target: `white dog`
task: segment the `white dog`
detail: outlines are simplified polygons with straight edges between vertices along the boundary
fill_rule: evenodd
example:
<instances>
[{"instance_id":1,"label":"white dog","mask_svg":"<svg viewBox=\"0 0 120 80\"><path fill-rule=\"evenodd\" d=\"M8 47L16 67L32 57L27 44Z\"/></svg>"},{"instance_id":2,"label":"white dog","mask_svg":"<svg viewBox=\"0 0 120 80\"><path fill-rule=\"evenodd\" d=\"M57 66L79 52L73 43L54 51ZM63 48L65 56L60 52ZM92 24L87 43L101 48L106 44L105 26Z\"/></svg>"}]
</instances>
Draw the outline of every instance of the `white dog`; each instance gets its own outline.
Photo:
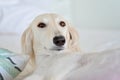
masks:
<instances>
[{"instance_id":1,"label":"white dog","mask_svg":"<svg viewBox=\"0 0 120 80\"><path fill-rule=\"evenodd\" d=\"M35 18L35 19L30 25L27 30L23 33L22 39L22 43L23 53L25 53L31 56L31 59L25 69L26 70L22 72L19 77L24 77L29 74L32 74L27 78L24 80L59 80L63 78L68 72L74 68L77 62L76 61L77 56L75 55L72 56L72 53L75 53L80 51L79 44L79 37L77 31L72 27L70 23L62 17L60 15L54 14L44 14ZM74 57L75 59L72 58ZM18 80L18 78L16 79Z\"/></svg>"},{"instance_id":2,"label":"white dog","mask_svg":"<svg viewBox=\"0 0 120 80\"><path fill-rule=\"evenodd\" d=\"M120 49L114 49L108 50L101 52L97 52L90 54L83 54L85 55L78 54L82 52L80 52L78 35L74 28L62 17L58 15L54 14L44 14L35 18L35 19L24 33L22 37L22 43L23 53L25 53L31 56L30 60L24 71L15 79L18 80L114 80L119 80L120 78L119 76L120 72Z\"/></svg>"}]
</instances>

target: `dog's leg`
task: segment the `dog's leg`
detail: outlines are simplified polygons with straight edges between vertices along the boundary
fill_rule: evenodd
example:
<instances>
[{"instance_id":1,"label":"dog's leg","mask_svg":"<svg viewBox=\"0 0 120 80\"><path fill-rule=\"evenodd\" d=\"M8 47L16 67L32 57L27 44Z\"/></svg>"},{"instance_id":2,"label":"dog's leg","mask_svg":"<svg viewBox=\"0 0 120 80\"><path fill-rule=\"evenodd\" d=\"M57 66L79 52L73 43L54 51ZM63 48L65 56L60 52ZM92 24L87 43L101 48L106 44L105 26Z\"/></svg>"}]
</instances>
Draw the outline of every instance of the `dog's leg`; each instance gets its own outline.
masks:
<instances>
[{"instance_id":1,"label":"dog's leg","mask_svg":"<svg viewBox=\"0 0 120 80\"><path fill-rule=\"evenodd\" d=\"M30 76L29 76L26 78L22 80L43 80L43 77L42 77L38 75L32 75Z\"/></svg>"}]
</instances>

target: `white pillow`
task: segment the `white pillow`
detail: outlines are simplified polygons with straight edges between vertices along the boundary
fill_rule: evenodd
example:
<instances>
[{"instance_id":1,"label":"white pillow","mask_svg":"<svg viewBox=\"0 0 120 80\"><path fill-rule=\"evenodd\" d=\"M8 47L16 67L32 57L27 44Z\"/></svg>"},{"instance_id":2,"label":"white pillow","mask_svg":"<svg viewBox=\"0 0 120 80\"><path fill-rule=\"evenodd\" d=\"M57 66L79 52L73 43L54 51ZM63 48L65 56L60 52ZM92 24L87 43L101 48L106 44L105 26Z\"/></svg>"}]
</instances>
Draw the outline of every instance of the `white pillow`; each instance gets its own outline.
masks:
<instances>
[{"instance_id":1,"label":"white pillow","mask_svg":"<svg viewBox=\"0 0 120 80\"><path fill-rule=\"evenodd\" d=\"M38 8L26 5L22 5L18 4L20 5L14 5L2 7L3 11L3 18L0 25L0 32L3 33L19 33L17 34L23 33L23 31L27 28L34 18L40 14L47 13L45 11L41 10Z\"/></svg>"},{"instance_id":2,"label":"white pillow","mask_svg":"<svg viewBox=\"0 0 120 80\"><path fill-rule=\"evenodd\" d=\"M17 76L21 71L22 73L22 71L26 65L28 61L28 56L24 55L21 55L15 54L12 52L6 49L0 49L0 80L13 80L16 76L17 78Z\"/></svg>"}]
</instances>

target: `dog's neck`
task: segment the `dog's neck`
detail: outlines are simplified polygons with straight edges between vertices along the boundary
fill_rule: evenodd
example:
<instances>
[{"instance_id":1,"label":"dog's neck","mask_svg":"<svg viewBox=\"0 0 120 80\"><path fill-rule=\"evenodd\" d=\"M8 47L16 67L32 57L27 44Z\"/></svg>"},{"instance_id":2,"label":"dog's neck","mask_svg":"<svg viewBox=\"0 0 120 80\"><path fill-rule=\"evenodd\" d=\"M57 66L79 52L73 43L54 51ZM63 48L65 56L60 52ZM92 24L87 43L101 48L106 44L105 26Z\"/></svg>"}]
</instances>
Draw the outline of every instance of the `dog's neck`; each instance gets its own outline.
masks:
<instances>
[{"instance_id":1,"label":"dog's neck","mask_svg":"<svg viewBox=\"0 0 120 80\"><path fill-rule=\"evenodd\" d=\"M35 57L37 65L40 65L38 64L42 62L40 61L43 61L54 56L56 56L61 55L66 53L70 53L69 50L66 49L64 50L59 51L49 50L42 48L43 49L38 48L40 49L35 50L35 55L36 59Z\"/></svg>"}]
</instances>

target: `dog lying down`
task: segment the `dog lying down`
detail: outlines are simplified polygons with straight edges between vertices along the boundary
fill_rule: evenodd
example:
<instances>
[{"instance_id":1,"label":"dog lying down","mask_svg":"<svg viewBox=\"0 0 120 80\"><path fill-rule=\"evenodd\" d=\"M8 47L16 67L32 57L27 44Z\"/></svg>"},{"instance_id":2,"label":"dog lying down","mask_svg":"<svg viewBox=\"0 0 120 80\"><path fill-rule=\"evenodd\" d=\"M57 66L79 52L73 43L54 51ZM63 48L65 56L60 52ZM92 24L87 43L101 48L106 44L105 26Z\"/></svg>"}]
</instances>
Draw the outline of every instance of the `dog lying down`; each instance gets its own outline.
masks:
<instances>
[{"instance_id":1,"label":"dog lying down","mask_svg":"<svg viewBox=\"0 0 120 80\"><path fill-rule=\"evenodd\" d=\"M77 31L72 27L70 23L62 17L56 14L44 14L35 18L28 28L23 34L22 39L22 45L23 53L30 55L31 57L25 69L15 80L114 80L119 80L120 78L120 49L108 50L101 52L100 52L85 54L84 53L80 51L79 44L79 39Z\"/></svg>"},{"instance_id":2,"label":"dog lying down","mask_svg":"<svg viewBox=\"0 0 120 80\"><path fill-rule=\"evenodd\" d=\"M86 54L82 54L80 55L79 53L71 54L73 53L58 54L49 56L47 55L39 55L35 58L41 58L41 61L37 61L37 62L39 65L38 67L37 65L35 72L34 70L33 74L23 80L26 80L59 80L120 80L120 49L117 49L113 50L109 50L101 52L92 53Z\"/></svg>"}]
</instances>

